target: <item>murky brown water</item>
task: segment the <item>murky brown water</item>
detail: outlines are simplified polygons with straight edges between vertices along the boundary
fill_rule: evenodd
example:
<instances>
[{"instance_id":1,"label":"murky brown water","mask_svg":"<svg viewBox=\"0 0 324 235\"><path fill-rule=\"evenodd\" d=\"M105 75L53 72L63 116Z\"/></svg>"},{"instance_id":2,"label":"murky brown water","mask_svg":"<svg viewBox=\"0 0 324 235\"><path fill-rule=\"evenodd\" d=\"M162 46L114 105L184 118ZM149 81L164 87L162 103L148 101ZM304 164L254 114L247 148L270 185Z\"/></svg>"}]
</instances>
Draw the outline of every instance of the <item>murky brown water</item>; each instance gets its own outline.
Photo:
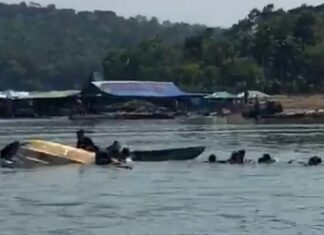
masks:
<instances>
[{"instance_id":1,"label":"murky brown water","mask_svg":"<svg viewBox=\"0 0 324 235\"><path fill-rule=\"evenodd\" d=\"M43 138L64 143L74 144L74 131L80 127L93 131L91 135L99 145L107 145L117 139L134 149L152 149L203 145L207 146L207 151L200 159L190 162L134 163L134 170L109 169L94 166L88 167L71 166L55 168L30 170L0 170L0 235L39 234L101 234L160 235L243 234L324 234L324 166L311 168L285 165L284 161L291 159L303 159L315 154L324 157L324 125L256 126L244 125L240 126L199 124L189 124L184 121L112 121L96 123L75 123L63 119L55 121L44 120L32 121L0 121L0 146L12 140L30 138ZM268 151L283 162L270 166L241 166L209 165L202 162L213 151L220 158L227 158L232 150L246 148L249 157L254 159Z\"/></svg>"}]
</instances>

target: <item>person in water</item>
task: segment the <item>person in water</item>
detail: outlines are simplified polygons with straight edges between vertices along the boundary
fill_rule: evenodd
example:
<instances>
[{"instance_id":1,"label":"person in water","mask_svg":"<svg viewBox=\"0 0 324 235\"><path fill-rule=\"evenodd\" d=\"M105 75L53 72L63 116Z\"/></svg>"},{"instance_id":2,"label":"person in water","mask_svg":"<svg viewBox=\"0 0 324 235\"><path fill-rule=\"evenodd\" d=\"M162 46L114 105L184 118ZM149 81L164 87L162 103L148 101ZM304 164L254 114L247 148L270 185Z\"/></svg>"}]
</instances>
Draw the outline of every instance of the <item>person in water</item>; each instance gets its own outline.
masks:
<instances>
[{"instance_id":1,"label":"person in water","mask_svg":"<svg viewBox=\"0 0 324 235\"><path fill-rule=\"evenodd\" d=\"M309 166L316 166L321 164L322 163L322 159L316 156L314 156L310 158L307 164Z\"/></svg>"},{"instance_id":2,"label":"person in water","mask_svg":"<svg viewBox=\"0 0 324 235\"><path fill-rule=\"evenodd\" d=\"M98 165L109 165L113 163L114 162L113 159L109 153L105 151L97 151L95 157L95 164Z\"/></svg>"},{"instance_id":3,"label":"person in water","mask_svg":"<svg viewBox=\"0 0 324 235\"><path fill-rule=\"evenodd\" d=\"M96 153L95 160L95 164L98 165L103 166L108 165L112 165L118 168L128 169L132 169L132 167L127 165L123 165L122 163L127 161L121 161L121 160L116 158L106 151L97 151ZM129 151L127 148L127 150L123 149L122 153L126 156Z\"/></svg>"},{"instance_id":4,"label":"person in water","mask_svg":"<svg viewBox=\"0 0 324 235\"><path fill-rule=\"evenodd\" d=\"M237 152L233 152L229 160L228 159L228 163L233 164L244 164L245 154L245 150L241 150Z\"/></svg>"},{"instance_id":5,"label":"person in water","mask_svg":"<svg viewBox=\"0 0 324 235\"><path fill-rule=\"evenodd\" d=\"M130 156L130 150L127 148L123 148L121 152L120 153L119 159L118 160L122 162L126 162L127 160Z\"/></svg>"},{"instance_id":6,"label":"person in water","mask_svg":"<svg viewBox=\"0 0 324 235\"><path fill-rule=\"evenodd\" d=\"M94 143L90 137L86 136L85 135L84 130L80 129L82 130L77 131L77 148L87 150L85 151L95 152L99 151L99 149Z\"/></svg>"},{"instance_id":7,"label":"person in water","mask_svg":"<svg viewBox=\"0 0 324 235\"><path fill-rule=\"evenodd\" d=\"M245 162L245 150L239 150L241 151L233 152L231 156L228 160L217 160L217 157L213 154L210 155L207 161L209 163L227 164L244 164Z\"/></svg>"},{"instance_id":8,"label":"person in water","mask_svg":"<svg viewBox=\"0 0 324 235\"><path fill-rule=\"evenodd\" d=\"M260 158L258 159L258 163L261 164L271 164L276 162L277 161L273 158L272 158L270 154L265 154Z\"/></svg>"},{"instance_id":9,"label":"person in water","mask_svg":"<svg viewBox=\"0 0 324 235\"><path fill-rule=\"evenodd\" d=\"M118 141L114 141L114 143L108 147L107 146L107 151L112 154L115 155L119 155L121 151L121 145Z\"/></svg>"},{"instance_id":10,"label":"person in water","mask_svg":"<svg viewBox=\"0 0 324 235\"><path fill-rule=\"evenodd\" d=\"M15 156L21 145L20 142L16 141L14 142L13 142L6 146L0 151L0 155L2 159L9 160L13 160L11 159Z\"/></svg>"},{"instance_id":11,"label":"person in water","mask_svg":"<svg viewBox=\"0 0 324 235\"><path fill-rule=\"evenodd\" d=\"M217 157L213 154L211 154L208 159L208 163L217 163Z\"/></svg>"}]
</instances>

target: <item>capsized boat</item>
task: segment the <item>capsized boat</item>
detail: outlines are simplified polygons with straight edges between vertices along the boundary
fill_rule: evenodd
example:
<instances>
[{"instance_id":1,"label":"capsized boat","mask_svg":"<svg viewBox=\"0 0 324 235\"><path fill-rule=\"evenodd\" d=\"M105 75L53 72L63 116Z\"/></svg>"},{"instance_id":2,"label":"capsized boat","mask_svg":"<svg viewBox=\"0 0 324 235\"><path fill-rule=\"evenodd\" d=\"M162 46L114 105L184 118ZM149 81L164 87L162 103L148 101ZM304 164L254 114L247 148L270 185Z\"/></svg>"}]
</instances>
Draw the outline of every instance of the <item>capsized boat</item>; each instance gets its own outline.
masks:
<instances>
[{"instance_id":1,"label":"capsized boat","mask_svg":"<svg viewBox=\"0 0 324 235\"><path fill-rule=\"evenodd\" d=\"M192 160L196 158L201 155L204 151L206 147L191 147L190 148L186 148L168 149L164 150L142 151L135 151L131 153L133 162L134 161L145 161L149 162L170 161L181 161Z\"/></svg>"},{"instance_id":2,"label":"capsized boat","mask_svg":"<svg viewBox=\"0 0 324 235\"><path fill-rule=\"evenodd\" d=\"M93 164L95 161L95 153L90 152L79 149L69 146L61 144L48 141L40 140L28 140L22 144L15 151L12 155L13 159L9 160L2 159L1 165L4 167L23 168L29 168L43 166L55 166L71 164Z\"/></svg>"},{"instance_id":3,"label":"capsized boat","mask_svg":"<svg viewBox=\"0 0 324 235\"><path fill-rule=\"evenodd\" d=\"M94 163L95 159L95 153L87 151L66 145L61 144L48 141L40 140L31 140L26 142L24 146L21 147L20 153L24 156L32 157L32 158L47 162L51 165L59 165L72 163L85 164L90 164Z\"/></svg>"}]
</instances>

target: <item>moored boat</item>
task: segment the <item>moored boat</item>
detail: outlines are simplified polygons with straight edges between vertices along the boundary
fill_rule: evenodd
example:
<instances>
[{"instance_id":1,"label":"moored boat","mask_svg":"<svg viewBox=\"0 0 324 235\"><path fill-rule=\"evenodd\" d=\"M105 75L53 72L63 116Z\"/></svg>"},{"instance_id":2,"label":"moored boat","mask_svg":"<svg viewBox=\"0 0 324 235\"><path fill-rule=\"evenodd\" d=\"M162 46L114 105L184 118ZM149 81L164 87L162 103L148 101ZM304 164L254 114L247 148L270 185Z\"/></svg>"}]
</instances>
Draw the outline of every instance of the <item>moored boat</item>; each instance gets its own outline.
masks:
<instances>
[{"instance_id":1,"label":"moored boat","mask_svg":"<svg viewBox=\"0 0 324 235\"><path fill-rule=\"evenodd\" d=\"M204 152L205 148L206 147L190 147L192 148L188 148L168 149L164 150L142 151L136 151L132 152L132 160L135 161L160 162L158 161L177 161L192 160L196 158Z\"/></svg>"}]
</instances>

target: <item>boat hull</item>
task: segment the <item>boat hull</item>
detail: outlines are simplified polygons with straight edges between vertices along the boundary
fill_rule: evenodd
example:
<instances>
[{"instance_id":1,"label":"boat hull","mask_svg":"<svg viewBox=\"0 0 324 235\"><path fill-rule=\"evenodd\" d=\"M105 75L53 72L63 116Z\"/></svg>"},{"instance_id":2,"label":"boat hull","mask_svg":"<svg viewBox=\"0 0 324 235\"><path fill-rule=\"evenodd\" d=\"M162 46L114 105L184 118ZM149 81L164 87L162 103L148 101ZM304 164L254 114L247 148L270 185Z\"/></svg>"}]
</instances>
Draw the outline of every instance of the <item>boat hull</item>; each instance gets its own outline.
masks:
<instances>
[{"instance_id":1,"label":"boat hull","mask_svg":"<svg viewBox=\"0 0 324 235\"><path fill-rule=\"evenodd\" d=\"M192 147L192 148L170 149L166 150L144 151L136 151L132 152L132 160L135 161L159 162L162 161L181 161L192 160L196 158L204 152L205 148L206 147Z\"/></svg>"},{"instance_id":2,"label":"boat hull","mask_svg":"<svg viewBox=\"0 0 324 235\"><path fill-rule=\"evenodd\" d=\"M64 165L73 163L84 164L90 164L94 163L95 153L90 152L79 149L69 146L52 142L40 140L31 140L26 143L19 151L20 156L30 157L31 159L35 159L41 162L48 163L48 165Z\"/></svg>"}]
</instances>

